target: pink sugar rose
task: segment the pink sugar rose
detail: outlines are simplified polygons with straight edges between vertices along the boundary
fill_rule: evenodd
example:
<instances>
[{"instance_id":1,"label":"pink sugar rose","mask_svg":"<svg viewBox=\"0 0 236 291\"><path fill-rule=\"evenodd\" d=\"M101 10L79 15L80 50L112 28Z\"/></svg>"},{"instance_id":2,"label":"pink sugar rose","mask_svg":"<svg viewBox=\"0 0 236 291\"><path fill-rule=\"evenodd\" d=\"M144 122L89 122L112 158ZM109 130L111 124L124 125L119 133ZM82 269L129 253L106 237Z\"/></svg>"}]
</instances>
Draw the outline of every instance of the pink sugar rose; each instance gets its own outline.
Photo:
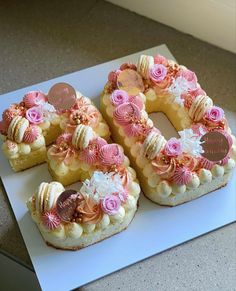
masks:
<instances>
[{"instance_id":1,"label":"pink sugar rose","mask_svg":"<svg viewBox=\"0 0 236 291\"><path fill-rule=\"evenodd\" d=\"M101 202L101 207L104 213L108 214L109 215L115 215L118 211L120 207L121 203L120 199L117 196L113 195L107 195Z\"/></svg>"},{"instance_id":2,"label":"pink sugar rose","mask_svg":"<svg viewBox=\"0 0 236 291\"><path fill-rule=\"evenodd\" d=\"M208 109L205 115L205 119L209 120L209 121L217 123L218 122L222 120L224 116L224 112L221 108L216 106L212 106L212 107Z\"/></svg>"},{"instance_id":3,"label":"pink sugar rose","mask_svg":"<svg viewBox=\"0 0 236 291\"><path fill-rule=\"evenodd\" d=\"M160 64L156 64L150 69L149 76L150 74L150 78L154 83L158 83L164 80L167 74L167 69L164 65Z\"/></svg>"},{"instance_id":4,"label":"pink sugar rose","mask_svg":"<svg viewBox=\"0 0 236 291\"><path fill-rule=\"evenodd\" d=\"M156 55L154 58L154 63L157 64L161 64L165 66L167 66L168 62L168 61L164 56L160 55Z\"/></svg>"},{"instance_id":5,"label":"pink sugar rose","mask_svg":"<svg viewBox=\"0 0 236 291\"><path fill-rule=\"evenodd\" d=\"M129 96L127 92L123 90L114 90L110 97L111 101L111 103L115 106L121 105L122 104L128 102L129 98Z\"/></svg>"},{"instance_id":6,"label":"pink sugar rose","mask_svg":"<svg viewBox=\"0 0 236 291\"><path fill-rule=\"evenodd\" d=\"M177 139L175 138L171 138L166 144L164 150L164 152L167 156L172 157L176 157L180 155L183 151L181 142Z\"/></svg>"},{"instance_id":7,"label":"pink sugar rose","mask_svg":"<svg viewBox=\"0 0 236 291\"><path fill-rule=\"evenodd\" d=\"M42 110L38 107L31 107L33 108L29 108L26 112L26 117L31 124L38 124L43 122L43 115Z\"/></svg>"}]
</instances>

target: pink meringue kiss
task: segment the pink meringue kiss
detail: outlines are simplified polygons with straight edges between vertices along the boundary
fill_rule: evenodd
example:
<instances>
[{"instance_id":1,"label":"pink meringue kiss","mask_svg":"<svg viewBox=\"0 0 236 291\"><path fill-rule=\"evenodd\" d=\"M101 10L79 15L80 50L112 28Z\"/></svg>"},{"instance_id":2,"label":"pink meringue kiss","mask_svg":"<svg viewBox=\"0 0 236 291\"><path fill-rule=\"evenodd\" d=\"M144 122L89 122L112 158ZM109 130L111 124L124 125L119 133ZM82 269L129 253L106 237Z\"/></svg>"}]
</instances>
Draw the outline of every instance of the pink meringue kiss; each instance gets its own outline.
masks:
<instances>
[{"instance_id":1,"label":"pink meringue kiss","mask_svg":"<svg viewBox=\"0 0 236 291\"><path fill-rule=\"evenodd\" d=\"M117 144L108 144L103 146L102 146L99 153L99 157L102 164L106 166L111 166L113 165L118 166L122 164L124 160L124 155Z\"/></svg>"},{"instance_id":2,"label":"pink meringue kiss","mask_svg":"<svg viewBox=\"0 0 236 291\"><path fill-rule=\"evenodd\" d=\"M30 144L34 142L37 138L39 135L39 131L37 127L38 126L29 126L25 132L23 138L23 142Z\"/></svg>"},{"instance_id":3,"label":"pink meringue kiss","mask_svg":"<svg viewBox=\"0 0 236 291\"><path fill-rule=\"evenodd\" d=\"M138 106L138 107L141 111L143 108L143 102L140 96L138 95L134 96L130 96L129 98L129 102L130 102Z\"/></svg>"},{"instance_id":4,"label":"pink meringue kiss","mask_svg":"<svg viewBox=\"0 0 236 291\"><path fill-rule=\"evenodd\" d=\"M129 102L122 104L117 107L113 115L116 122L120 124L121 125L126 125L136 120L139 120L141 117L141 113L137 105L133 103L127 103Z\"/></svg>"},{"instance_id":5,"label":"pink meringue kiss","mask_svg":"<svg viewBox=\"0 0 236 291\"><path fill-rule=\"evenodd\" d=\"M112 105L117 106L118 106L124 103L127 103L129 99L129 96L127 92L123 90L114 90L110 97L110 98Z\"/></svg>"},{"instance_id":6,"label":"pink meringue kiss","mask_svg":"<svg viewBox=\"0 0 236 291\"><path fill-rule=\"evenodd\" d=\"M99 137L95 139L91 141L90 141L89 145L81 152L80 157L81 160L90 165L95 164L99 159L99 154L101 147L107 144L106 140L105 140L102 138Z\"/></svg>"},{"instance_id":7,"label":"pink meringue kiss","mask_svg":"<svg viewBox=\"0 0 236 291\"><path fill-rule=\"evenodd\" d=\"M40 91L29 91L23 98L23 102L24 102L26 107L29 108L40 105L46 102L46 98L45 94Z\"/></svg>"},{"instance_id":8,"label":"pink meringue kiss","mask_svg":"<svg viewBox=\"0 0 236 291\"><path fill-rule=\"evenodd\" d=\"M56 211L49 211L44 213L43 213L41 218L42 218L43 225L48 229L51 230L58 228L59 224L60 226L61 220L57 214Z\"/></svg>"},{"instance_id":9,"label":"pink meringue kiss","mask_svg":"<svg viewBox=\"0 0 236 291\"><path fill-rule=\"evenodd\" d=\"M183 185L189 183L189 182L191 178L191 172L188 168L184 167L177 167L172 178L173 181L178 185Z\"/></svg>"},{"instance_id":10,"label":"pink meringue kiss","mask_svg":"<svg viewBox=\"0 0 236 291\"><path fill-rule=\"evenodd\" d=\"M212 168L215 164L215 162L213 162L203 157L202 156L199 160L199 164L200 168L205 168L203 169L211 170Z\"/></svg>"},{"instance_id":11,"label":"pink meringue kiss","mask_svg":"<svg viewBox=\"0 0 236 291\"><path fill-rule=\"evenodd\" d=\"M124 125L124 130L125 134L129 137L135 137L141 135L144 131L144 130L143 126L139 123L132 123L130 124L129 124L125 126Z\"/></svg>"}]
</instances>

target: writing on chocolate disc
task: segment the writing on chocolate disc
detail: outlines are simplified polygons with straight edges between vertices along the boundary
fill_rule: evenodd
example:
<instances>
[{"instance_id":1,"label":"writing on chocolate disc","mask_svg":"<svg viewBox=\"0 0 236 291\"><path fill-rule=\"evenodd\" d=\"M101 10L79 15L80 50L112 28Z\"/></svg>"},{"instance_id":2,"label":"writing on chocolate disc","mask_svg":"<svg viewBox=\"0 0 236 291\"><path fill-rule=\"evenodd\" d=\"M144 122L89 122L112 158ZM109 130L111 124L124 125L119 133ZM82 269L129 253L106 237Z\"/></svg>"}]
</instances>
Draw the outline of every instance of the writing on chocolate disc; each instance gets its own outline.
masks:
<instances>
[{"instance_id":1,"label":"writing on chocolate disc","mask_svg":"<svg viewBox=\"0 0 236 291\"><path fill-rule=\"evenodd\" d=\"M65 191L61 193L56 202L56 208L58 216L64 221L68 222L72 219L75 209L77 205L77 200L78 192L74 190L65 190Z\"/></svg>"},{"instance_id":2,"label":"writing on chocolate disc","mask_svg":"<svg viewBox=\"0 0 236 291\"><path fill-rule=\"evenodd\" d=\"M69 109L75 104L76 100L76 92L74 88L70 85L66 83L57 83L51 87L48 93L48 99L49 103L53 105L57 110L64 110Z\"/></svg>"},{"instance_id":3,"label":"writing on chocolate disc","mask_svg":"<svg viewBox=\"0 0 236 291\"><path fill-rule=\"evenodd\" d=\"M201 154L202 156L210 161L214 162L218 162L222 160L226 157L229 152L229 143L226 137L221 133L217 131L211 131L202 136L201 140L203 143L202 142L202 147L204 151L205 152Z\"/></svg>"},{"instance_id":4,"label":"writing on chocolate disc","mask_svg":"<svg viewBox=\"0 0 236 291\"><path fill-rule=\"evenodd\" d=\"M143 81L141 76L135 71L131 69L126 69L122 71L121 71L118 76L117 79L117 84L118 88L125 91L130 95L136 96L137 95L140 93L144 92L145 89Z\"/></svg>"}]
</instances>

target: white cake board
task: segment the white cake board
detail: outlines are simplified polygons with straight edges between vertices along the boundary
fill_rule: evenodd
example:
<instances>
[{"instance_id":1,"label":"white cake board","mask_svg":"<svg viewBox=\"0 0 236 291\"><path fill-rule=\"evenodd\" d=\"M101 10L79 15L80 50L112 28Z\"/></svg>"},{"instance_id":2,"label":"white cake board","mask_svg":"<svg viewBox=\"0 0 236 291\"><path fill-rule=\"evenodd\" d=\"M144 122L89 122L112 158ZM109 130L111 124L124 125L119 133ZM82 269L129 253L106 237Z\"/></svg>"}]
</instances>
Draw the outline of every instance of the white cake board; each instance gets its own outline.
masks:
<instances>
[{"instance_id":1,"label":"white cake board","mask_svg":"<svg viewBox=\"0 0 236 291\"><path fill-rule=\"evenodd\" d=\"M5 157L0 153L0 174L9 199L27 248L42 290L69 290L85 284L158 253L230 223L236 220L236 172L227 186L193 201L173 208L165 207L159 207L142 196L140 200L140 206L135 218L127 230L104 241L76 252L70 251L60 251L47 246L44 242L36 226L30 217L24 202L29 198L40 182L51 180L46 164L41 165L19 173L13 173ZM99 96L107 79L108 73L124 62L137 62L139 55L144 53L153 55L159 53L169 58L174 58L164 44L141 52L90 68L5 94L0 97L0 113L12 103L20 100L27 91L39 89L46 92L54 83L62 81L69 83L84 94L92 98ZM161 124L160 128L166 127L164 134L170 136L172 127Z\"/></svg>"}]
</instances>

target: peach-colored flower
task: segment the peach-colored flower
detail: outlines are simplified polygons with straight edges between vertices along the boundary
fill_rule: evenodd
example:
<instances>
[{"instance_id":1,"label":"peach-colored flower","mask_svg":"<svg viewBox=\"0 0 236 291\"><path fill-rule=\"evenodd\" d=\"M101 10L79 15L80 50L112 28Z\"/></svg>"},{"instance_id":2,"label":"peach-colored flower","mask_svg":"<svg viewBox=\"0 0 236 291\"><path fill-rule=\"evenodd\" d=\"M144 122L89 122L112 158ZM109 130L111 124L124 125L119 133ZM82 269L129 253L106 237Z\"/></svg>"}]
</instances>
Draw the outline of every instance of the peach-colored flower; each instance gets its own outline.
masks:
<instances>
[{"instance_id":1,"label":"peach-colored flower","mask_svg":"<svg viewBox=\"0 0 236 291\"><path fill-rule=\"evenodd\" d=\"M97 203L89 196L84 195L82 196L81 194L81 200L80 198L79 203L76 209L77 212L81 215L82 223L89 224L96 224L100 222L102 218L103 214L101 207L101 205Z\"/></svg>"},{"instance_id":2,"label":"peach-colored flower","mask_svg":"<svg viewBox=\"0 0 236 291\"><path fill-rule=\"evenodd\" d=\"M176 169L176 160L173 158L169 158L163 155L158 155L153 161L152 159L152 164L156 173L162 178L164 179L168 179L172 178Z\"/></svg>"}]
</instances>

